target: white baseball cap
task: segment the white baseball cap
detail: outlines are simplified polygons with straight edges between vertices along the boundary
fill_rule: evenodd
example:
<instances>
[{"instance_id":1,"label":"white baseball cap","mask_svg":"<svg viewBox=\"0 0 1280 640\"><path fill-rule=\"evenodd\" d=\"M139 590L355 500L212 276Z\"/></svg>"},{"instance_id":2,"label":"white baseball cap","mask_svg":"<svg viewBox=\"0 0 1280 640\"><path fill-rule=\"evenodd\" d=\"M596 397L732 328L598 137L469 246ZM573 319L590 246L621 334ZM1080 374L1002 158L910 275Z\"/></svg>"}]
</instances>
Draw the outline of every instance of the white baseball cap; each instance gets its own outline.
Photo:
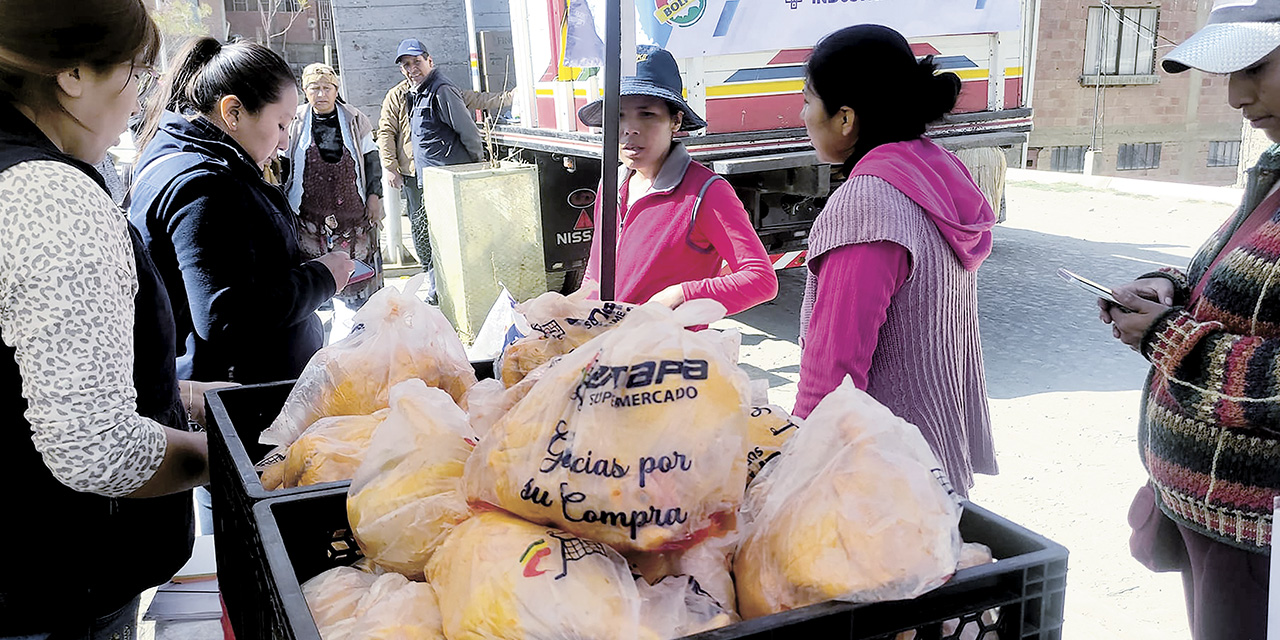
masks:
<instances>
[{"instance_id":1,"label":"white baseball cap","mask_svg":"<svg viewBox=\"0 0 1280 640\"><path fill-rule=\"evenodd\" d=\"M1170 52L1162 61L1162 66L1167 73L1179 73L1191 68L1215 74L1228 74L1248 68L1258 62L1280 46L1280 0L1224 0L1215 6L1205 27L1200 30Z\"/></svg>"}]
</instances>

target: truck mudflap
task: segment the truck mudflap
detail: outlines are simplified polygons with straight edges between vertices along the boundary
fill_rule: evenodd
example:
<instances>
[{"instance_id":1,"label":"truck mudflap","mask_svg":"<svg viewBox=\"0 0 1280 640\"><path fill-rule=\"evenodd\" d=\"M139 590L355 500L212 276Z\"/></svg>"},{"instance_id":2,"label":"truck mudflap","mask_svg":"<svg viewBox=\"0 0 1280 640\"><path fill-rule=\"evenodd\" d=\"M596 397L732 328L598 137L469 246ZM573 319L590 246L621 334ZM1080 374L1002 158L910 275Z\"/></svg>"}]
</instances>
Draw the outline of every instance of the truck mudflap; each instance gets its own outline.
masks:
<instances>
[{"instance_id":1,"label":"truck mudflap","mask_svg":"<svg viewBox=\"0 0 1280 640\"><path fill-rule=\"evenodd\" d=\"M769 255L769 259L772 264L774 270L777 271L801 267L807 264L807 250L798 250ZM719 274L720 276L727 275L731 272L727 263L723 262Z\"/></svg>"}]
</instances>

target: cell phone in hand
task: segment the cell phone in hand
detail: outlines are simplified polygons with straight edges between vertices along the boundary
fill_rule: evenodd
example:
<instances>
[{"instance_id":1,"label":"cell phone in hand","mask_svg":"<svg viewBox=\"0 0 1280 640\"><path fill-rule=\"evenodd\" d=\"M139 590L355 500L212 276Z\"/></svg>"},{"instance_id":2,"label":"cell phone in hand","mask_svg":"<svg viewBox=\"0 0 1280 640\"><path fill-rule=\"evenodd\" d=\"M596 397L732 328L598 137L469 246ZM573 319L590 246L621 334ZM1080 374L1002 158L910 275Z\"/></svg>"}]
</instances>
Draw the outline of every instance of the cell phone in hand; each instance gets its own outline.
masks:
<instances>
[{"instance_id":1,"label":"cell phone in hand","mask_svg":"<svg viewBox=\"0 0 1280 640\"><path fill-rule=\"evenodd\" d=\"M1078 275L1064 268L1059 268L1057 271L1058 276L1064 280L1071 283L1108 302L1117 307L1121 311L1125 313L1133 312L1117 301L1111 289L1095 282Z\"/></svg>"},{"instance_id":2,"label":"cell phone in hand","mask_svg":"<svg viewBox=\"0 0 1280 640\"><path fill-rule=\"evenodd\" d=\"M348 280L348 286L366 281L375 275L375 270L368 264L360 260L354 260L355 268Z\"/></svg>"}]
</instances>

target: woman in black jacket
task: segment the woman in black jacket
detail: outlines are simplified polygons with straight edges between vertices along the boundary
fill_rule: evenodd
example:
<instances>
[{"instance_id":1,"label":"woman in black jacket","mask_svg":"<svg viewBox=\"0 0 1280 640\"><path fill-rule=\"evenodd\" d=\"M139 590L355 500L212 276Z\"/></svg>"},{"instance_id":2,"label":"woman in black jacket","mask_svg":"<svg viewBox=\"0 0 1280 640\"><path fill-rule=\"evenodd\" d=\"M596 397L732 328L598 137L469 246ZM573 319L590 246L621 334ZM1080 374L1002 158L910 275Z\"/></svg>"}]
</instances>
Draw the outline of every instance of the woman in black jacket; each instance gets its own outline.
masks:
<instances>
[{"instance_id":1,"label":"woman in black jacket","mask_svg":"<svg viewBox=\"0 0 1280 640\"><path fill-rule=\"evenodd\" d=\"M324 341L321 322L314 311L344 287L354 265L345 252L334 252L305 263L300 255L294 218L281 189L262 180L262 167L287 145L287 128L299 103L295 81L286 63L270 49L247 41L224 45L210 37L196 40L186 47L163 89L148 107L148 126L139 143L143 149L135 168L130 218L140 231L173 299L180 343L178 347L178 375L196 380L227 380L244 384L295 378Z\"/></svg>"}]
</instances>

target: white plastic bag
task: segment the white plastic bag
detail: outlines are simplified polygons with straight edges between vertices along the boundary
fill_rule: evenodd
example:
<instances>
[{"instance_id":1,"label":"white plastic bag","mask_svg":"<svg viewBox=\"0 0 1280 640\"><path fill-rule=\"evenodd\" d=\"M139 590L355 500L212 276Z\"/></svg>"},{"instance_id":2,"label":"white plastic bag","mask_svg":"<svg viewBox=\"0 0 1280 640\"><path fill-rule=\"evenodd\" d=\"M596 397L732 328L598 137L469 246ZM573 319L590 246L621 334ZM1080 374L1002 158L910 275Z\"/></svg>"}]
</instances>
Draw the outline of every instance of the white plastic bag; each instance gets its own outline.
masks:
<instances>
[{"instance_id":1,"label":"white plastic bag","mask_svg":"<svg viewBox=\"0 0 1280 640\"><path fill-rule=\"evenodd\" d=\"M636 584L641 601L641 618L645 626L658 638L679 638L719 628L738 621L738 617L700 587L699 581L690 576L673 576L661 580L651 585L643 579L637 579Z\"/></svg>"},{"instance_id":2,"label":"white plastic bag","mask_svg":"<svg viewBox=\"0 0 1280 640\"><path fill-rule=\"evenodd\" d=\"M552 358L566 354L600 334L617 326L634 307L623 303L571 298L555 292L549 292L515 307L526 320L531 333L504 348L495 368L499 378L509 387L519 382L524 376Z\"/></svg>"},{"instance_id":3,"label":"white plastic bag","mask_svg":"<svg viewBox=\"0 0 1280 640\"><path fill-rule=\"evenodd\" d=\"M419 299L415 293L425 277L421 273L410 280L403 293L392 287L385 288L372 295L355 317L356 326L350 336L317 352L308 363L287 399L281 413L258 439L262 444L289 445L308 427L320 418L341 415L368 415L388 406L388 391L398 383L413 378L422 379L427 385L445 390L457 402L477 380L458 335L440 311Z\"/></svg>"},{"instance_id":4,"label":"white plastic bag","mask_svg":"<svg viewBox=\"0 0 1280 640\"><path fill-rule=\"evenodd\" d=\"M347 501L348 518L357 541L367 557L378 565L413 579L422 579L424 564L451 528L468 517L469 511L461 489L461 475L476 438L463 413L444 392L415 379L398 384L391 390L391 412L375 433L364 461L352 481Z\"/></svg>"},{"instance_id":5,"label":"white plastic bag","mask_svg":"<svg viewBox=\"0 0 1280 640\"><path fill-rule=\"evenodd\" d=\"M748 393L747 377L726 355L723 342L712 332L689 332L683 327L709 323L723 316L724 307L712 300L694 300L673 311L657 303L636 308L617 328L594 339L560 360L486 435L466 466L465 486L469 499L488 502L535 522L547 523L625 551L666 551L686 548L730 529L746 480L745 442Z\"/></svg>"},{"instance_id":6,"label":"white plastic bag","mask_svg":"<svg viewBox=\"0 0 1280 640\"><path fill-rule=\"evenodd\" d=\"M317 576L303 585L303 593L322 640L444 640L440 614L434 591L428 584L410 581L399 574L389 573L378 575L347 567L336 567Z\"/></svg>"},{"instance_id":7,"label":"white plastic bag","mask_svg":"<svg viewBox=\"0 0 1280 640\"><path fill-rule=\"evenodd\" d=\"M955 572L962 544L958 528L960 509L943 476L941 466L917 428L897 417L847 379L817 405L800 430L784 445L781 456L769 463L751 484L742 510L744 539L733 562L740 612L746 619L833 599L863 602L914 598L942 584Z\"/></svg>"},{"instance_id":8,"label":"white plastic bag","mask_svg":"<svg viewBox=\"0 0 1280 640\"><path fill-rule=\"evenodd\" d=\"M517 311L517 302L504 285L487 315L473 343L467 350L468 356L472 361L495 360L507 346L528 335L532 331L523 315Z\"/></svg>"},{"instance_id":9,"label":"white plastic bag","mask_svg":"<svg viewBox=\"0 0 1280 640\"><path fill-rule=\"evenodd\" d=\"M559 361L561 357L556 357L530 372L520 382L509 388L505 387L500 381L493 379L482 380L472 387L465 398L465 407L471 424L477 435L483 438L498 421L527 396L534 384L544 376L546 372Z\"/></svg>"}]
</instances>

